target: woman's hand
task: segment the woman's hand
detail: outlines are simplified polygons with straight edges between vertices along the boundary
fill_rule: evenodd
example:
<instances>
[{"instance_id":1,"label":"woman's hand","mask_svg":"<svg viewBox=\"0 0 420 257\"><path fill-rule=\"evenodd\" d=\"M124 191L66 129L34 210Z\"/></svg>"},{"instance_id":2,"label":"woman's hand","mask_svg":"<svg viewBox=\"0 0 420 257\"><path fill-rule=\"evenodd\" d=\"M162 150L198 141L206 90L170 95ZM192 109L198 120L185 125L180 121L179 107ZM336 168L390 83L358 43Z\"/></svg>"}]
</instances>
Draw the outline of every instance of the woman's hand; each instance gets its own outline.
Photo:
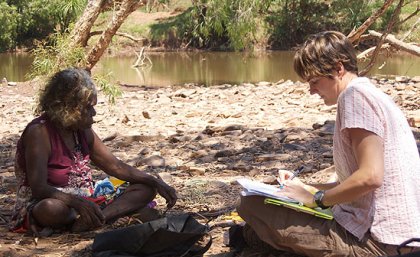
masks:
<instances>
[{"instance_id":1,"label":"woman's hand","mask_svg":"<svg viewBox=\"0 0 420 257\"><path fill-rule=\"evenodd\" d=\"M279 170L278 173L278 180L280 184L285 185L286 183L286 181L291 180L289 179L293 176L293 172L286 170ZM294 177L293 180L294 181L298 183L303 187L306 185L297 177Z\"/></svg>"},{"instance_id":2,"label":"woman's hand","mask_svg":"<svg viewBox=\"0 0 420 257\"><path fill-rule=\"evenodd\" d=\"M159 194L164 198L166 199L168 209L173 207L175 204L177 200L176 190L172 187L167 184L162 180L158 179L156 189Z\"/></svg>"},{"instance_id":3,"label":"woman's hand","mask_svg":"<svg viewBox=\"0 0 420 257\"><path fill-rule=\"evenodd\" d=\"M284 188L280 192L282 196L286 196L298 201L302 203L306 206L312 208L318 206L314 203L313 196L309 191L305 189L306 185L296 178L295 178L291 180L287 180L286 179Z\"/></svg>"},{"instance_id":4,"label":"woman's hand","mask_svg":"<svg viewBox=\"0 0 420 257\"><path fill-rule=\"evenodd\" d=\"M94 203L80 197L75 196L74 203L71 207L75 209L77 213L76 219L71 229L74 232L78 232L85 231L99 227L104 224L105 218L100 209L99 206Z\"/></svg>"},{"instance_id":5,"label":"woman's hand","mask_svg":"<svg viewBox=\"0 0 420 257\"><path fill-rule=\"evenodd\" d=\"M313 195L305 188L309 187L303 183L297 176L292 178L293 174L291 171L283 170L279 170L279 182L283 187L280 193L282 196L286 196L298 201L309 207L317 207L313 200Z\"/></svg>"}]
</instances>

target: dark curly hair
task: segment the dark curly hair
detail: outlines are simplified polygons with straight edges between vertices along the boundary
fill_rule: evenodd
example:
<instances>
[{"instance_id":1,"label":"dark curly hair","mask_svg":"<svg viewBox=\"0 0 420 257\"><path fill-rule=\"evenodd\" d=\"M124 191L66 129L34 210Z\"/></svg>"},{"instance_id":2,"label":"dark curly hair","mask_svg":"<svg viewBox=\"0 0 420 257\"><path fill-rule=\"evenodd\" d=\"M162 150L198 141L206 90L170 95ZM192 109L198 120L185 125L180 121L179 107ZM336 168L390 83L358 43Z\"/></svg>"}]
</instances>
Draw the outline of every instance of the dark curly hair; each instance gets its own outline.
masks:
<instances>
[{"instance_id":1,"label":"dark curly hair","mask_svg":"<svg viewBox=\"0 0 420 257\"><path fill-rule=\"evenodd\" d=\"M346 70L353 73L358 74L356 51L346 36L339 32L335 31L325 31L310 36L295 54L294 59L294 69L299 76L305 80L309 80L311 77L320 76L325 76L330 77L337 67L337 64L341 62Z\"/></svg>"},{"instance_id":2,"label":"dark curly hair","mask_svg":"<svg viewBox=\"0 0 420 257\"><path fill-rule=\"evenodd\" d=\"M89 73L85 70L77 68L71 68L57 72L52 76L40 94L37 108L35 112L38 114L44 114L54 123L65 128L71 127L79 122L82 116L83 110L90 102L93 95L96 95L96 89Z\"/></svg>"}]
</instances>

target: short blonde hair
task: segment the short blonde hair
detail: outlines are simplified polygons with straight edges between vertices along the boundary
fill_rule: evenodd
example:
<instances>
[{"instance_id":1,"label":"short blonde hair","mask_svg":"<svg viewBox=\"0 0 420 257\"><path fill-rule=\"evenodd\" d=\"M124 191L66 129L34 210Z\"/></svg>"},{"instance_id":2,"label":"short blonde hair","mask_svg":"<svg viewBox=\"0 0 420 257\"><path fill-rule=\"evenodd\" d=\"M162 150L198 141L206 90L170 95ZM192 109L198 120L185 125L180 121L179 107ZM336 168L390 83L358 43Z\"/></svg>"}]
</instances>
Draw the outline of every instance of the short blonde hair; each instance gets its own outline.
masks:
<instances>
[{"instance_id":1,"label":"short blonde hair","mask_svg":"<svg viewBox=\"0 0 420 257\"><path fill-rule=\"evenodd\" d=\"M351 43L346 36L339 32L335 31L327 31L319 33L310 36L301 47L296 51L294 58L294 70L300 77L306 81L313 77L320 76L332 77L333 71L336 71L338 63L342 63L346 70L353 73L358 74L357 60L356 51Z\"/></svg>"},{"instance_id":2,"label":"short blonde hair","mask_svg":"<svg viewBox=\"0 0 420 257\"><path fill-rule=\"evenodd\" d=\"M53 123L66 128L73 126L81 120L83 111L90 102L93 95L96 95L96 89L90 77L90 75L86 70L75 68L72 68L60 71L53 75L40 94L38 105L36 111L37 114L45 114Z\"/></svg>"}]
</instances>

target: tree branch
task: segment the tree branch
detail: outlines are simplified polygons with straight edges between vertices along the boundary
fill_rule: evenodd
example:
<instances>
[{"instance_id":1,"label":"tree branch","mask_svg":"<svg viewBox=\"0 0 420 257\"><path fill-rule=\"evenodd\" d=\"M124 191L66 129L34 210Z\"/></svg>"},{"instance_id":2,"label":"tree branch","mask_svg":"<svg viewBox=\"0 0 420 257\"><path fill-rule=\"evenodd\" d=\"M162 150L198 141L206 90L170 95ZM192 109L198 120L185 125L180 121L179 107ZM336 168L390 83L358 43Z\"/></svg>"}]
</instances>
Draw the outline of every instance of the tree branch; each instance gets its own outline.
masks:
<instances>
[{"instance_id":1,"label":"tree branch","mask_svg":"<svg viewBox=\"0 0 420 257\"><path fill-rule=\"evenodd\" d=\"M367 29L379 18L394 1L395 0L387 0L380 9L379 9L368 18L360 27L355 30L352 30L347 37L350 41L350 42L354 44Z\"/></svg>"},{"instance_id":2,"label":"tree branch","mask_svg":"<svg viewBox=\"0 0 420 257\"><path fill-rule=\"evenodd\" d=\"M385 32L381 37L372 55L372 57L368 65L358 75L363 76L368 73L373 66L376 60L378 54L385 39L395 24L396 22L396 18L397 18L403 4L404 0L400 0L398 4L391 17L389 24L388 24Z\"/></svg>"},{"instance_id":3,"label":"tree branch","mask_svg":"<svg viewBox=\"0 0 420 257\"><path fill-rule=\"evenodd\" d=\"M116 32L115 35L118 36L124 37L129 39L135 42L144 42L148 39L144 38L136 38L133 36L127 33L121 32ZM94 32L90 32L90 37L96 35L100 35L104 32L102 31L92 31Z\"/></svg>"}]
</instances>

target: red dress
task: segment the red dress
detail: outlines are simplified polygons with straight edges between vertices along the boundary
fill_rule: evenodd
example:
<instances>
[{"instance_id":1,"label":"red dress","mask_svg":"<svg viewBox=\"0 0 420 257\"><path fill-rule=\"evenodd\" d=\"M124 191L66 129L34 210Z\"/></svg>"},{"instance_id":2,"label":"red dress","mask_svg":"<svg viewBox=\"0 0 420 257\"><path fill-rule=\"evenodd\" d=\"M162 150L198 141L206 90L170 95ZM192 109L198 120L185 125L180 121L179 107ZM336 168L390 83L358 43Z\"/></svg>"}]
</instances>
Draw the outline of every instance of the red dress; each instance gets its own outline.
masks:
<instances>
[{"instance_id":1,"label":"red dress","mask_svg":"<svg viewBox=\"0 0 420 257\"><path fill-rule=\"evenodd\" d=\"M12 218L11 230L16 231L26 231L27 225L25 225L30 208L39 200L32 198L32 193L27 181L26 172L25 147L22 139L28 127L37 124L43 124L47 127L51 148L51 153L48 160L48 170L47 183L61 191L72 194L88 198L91 197L94 191L94 183L92 179L92 172L88 165L90 161L89 150L85 134L78 130L76 136L79 143L77 148L72 151L68 148L52 123L44 115L35 119L28 124L17 144L17 149L15 159L15 172L17 179L17 185L16 202Z\"/></svg>"}]
</instances>

